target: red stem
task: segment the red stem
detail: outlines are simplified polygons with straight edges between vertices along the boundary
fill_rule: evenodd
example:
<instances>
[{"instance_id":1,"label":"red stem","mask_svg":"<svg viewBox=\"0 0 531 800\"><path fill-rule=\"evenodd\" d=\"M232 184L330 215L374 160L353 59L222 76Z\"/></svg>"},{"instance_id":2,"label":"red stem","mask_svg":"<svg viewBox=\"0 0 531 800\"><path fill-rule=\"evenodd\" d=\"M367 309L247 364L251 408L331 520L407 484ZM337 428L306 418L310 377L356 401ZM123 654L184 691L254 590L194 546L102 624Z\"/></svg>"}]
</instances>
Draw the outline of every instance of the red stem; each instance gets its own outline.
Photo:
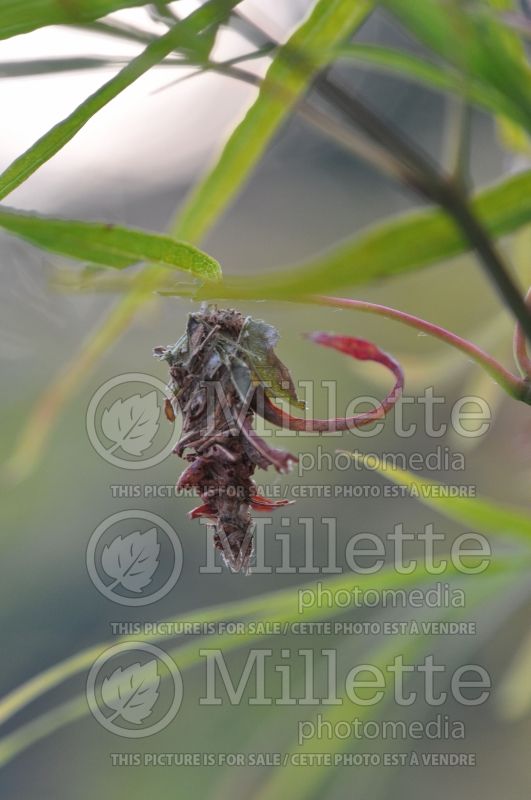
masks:
<instances>
[{"instance_id":1,"label":"red stem","mask_svg":"<svg viewBox=\"0 0 531 800\"><path fill-rule=\"evenodd\" d=\"M353 417L324 420L293 417L273 404L265 394L261 399L260 407L256 409L265 419L280 427L298 431L313 432L317 431L332 432L357 428L384 417L400 397L404 383L402 368L395 359L371 343L351 337L320 333L313 333L308 336L315 342L340 351L360 360L371 360L386 366L396 377L395 385L377 409ZM394 319L441 340L464 353L477 363L506 391L512 396L527 403L531 403L529 382L514 375L490 355L469 341L437 325L410 314L382 305L354 299L323 296L311 296L303 299L307 302L341 308L353 309ZM531 360L528 356L523 332L518 324L515 335L515 351L518 363L527 376L531 376ZM527 301L531 297L531 289Z\"/></svg>"},{"instance_id":2,"label":"red stem","mask_svg":"<svg viewBox=\"0 0 531 800\"><path fill-rule=\"evenodd\" d=\"M481 366L504 390L517 399L528 402L528 388L523 380L514 375L490 355L474 344L443 328L413 315L383 305L347 298L340 298L325 296L313 296L306 299L313 303L335 307L353 309L397 320L407 325L441 340L464 353Z\"/></svg>"},{"instance_id":3,"label":"red stem","mask_svg":"<svg viewBox=\"0 0 531 800\"><path fill-rule=\"evenodd\" d=\"M384 417L396 403L402 392L404 384L404 378L401 366L395 359L370 342L352 337L317 332L307 335L311 340L321 345L335 349L359 360L370 360L381 364L390 370L396 378L395 385L378 407L372 411L366 412L347 418L323 419L306 419L293 416L274 405L264 392L256 409L265 419L280 427L298 431L311 432L332 432L350 430L369 424Z\"/></svg>"}]
</instances>

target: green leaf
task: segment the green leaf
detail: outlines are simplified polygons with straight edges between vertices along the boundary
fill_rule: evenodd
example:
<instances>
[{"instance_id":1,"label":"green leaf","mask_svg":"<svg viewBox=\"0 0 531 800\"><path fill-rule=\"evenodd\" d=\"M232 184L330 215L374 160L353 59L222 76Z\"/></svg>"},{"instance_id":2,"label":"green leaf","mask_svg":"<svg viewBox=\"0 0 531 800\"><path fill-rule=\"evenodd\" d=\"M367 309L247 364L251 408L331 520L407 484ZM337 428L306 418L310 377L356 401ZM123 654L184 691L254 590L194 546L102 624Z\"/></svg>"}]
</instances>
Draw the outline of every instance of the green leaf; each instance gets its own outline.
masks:
<instances>
[{"instance_id":1,"label":"green leaf","mask_svg":"<svg viewBox=\"0 0 531 800\"><path fill-rule=\"evenodd\" d=\"M213 224L247 179L271 140L314 76L326 62L328 49L343 41L363 22L374 6L373 0L318 0L310 16L293 34L284 47L280 48L268 71L256 100L232 134L216 164L195 190L183 209L174 230L175 235L190 241L199 241ZM296 57L298 53L303 53L305 58Z\"/></svg>"},{"instance_id":2,"label":"green leaf","mask_svg":"<svg viewBox=\"0 0 531 800\"><path fill-rule=\"evenodd\" d=\"M316 594L319 583L307 584L297 589L282 590L213 607L188 612L185 616L166 620L169 630L183 621L207 623L223 620L245 620L266 621L270 624L296 622L333 618L344 611L344 604L338 600L355 589L362 592L370 590L379 591L431 585L433 577L422 567L409 574L400 574L393 568L385 568L380 573L362 575L351 573L328 578L325 585L331 601L316 602L301 609L299 605L305 592ZM0 721L4 722L50 690L62 684L75 675L90 668L98 657L109 647L110 643L101 643L84 650L44 670L2 698L0 702ZM74 699L63 703L21 725L0 740L0 767L5 765L33 744L90 713L83 693ZM200 662L200 649L207 641L210 648L223 648L224 654L264 638L257 625L253 632L220 634L196 639L169 649L168 654L182 671ZM526 567L518 559L499 559L490 566L489 575L465 575L467 591L472 593L472 599L481 600L485 592L491 595L493 578L496 586L503 585L518 575ZM151 642L163 639L167 646L168 636L141 634L121 637L111 643L133 644L141 641ZM445 613L447 619L463 613L463 608ZM450 562L445 576L455 575L455 567ZM263 797L284 797L286 792L276 792ZM385 643L385 656L392 652L386 649L401 645ZM322 741L313 740L313 744L322 748ZM423 636L417 640L422 647Z\"/></svg>"},{"instance_id":3,"label":"green leaf","mask_svg":"<svg viewBox=\"0 0 531 800\"><path fill-rule=\"evenodd\" d=\"M512 116L513 110L504 97L479 81L464 80L462 75L453 65L437 64L404 51L363 43L356 42L337 49L331 55L343 60L351 60L389 74L401 76L430 88L459 95L495 113Z\"/></svg>"},{"instance_id":4,"label":"green leaf","mask_svg":"<svg viewBox=\"0 0 531 800\"><path fill-rule=\"evenodd\" d=\"M249 317L242 331L241 343L245 350L245 359L251 368L256 382L265 386L266 394L271 398L286 398L292 405L301 409L305 409L305 403L297 398L296 391L289 371L276 355L274 349L279 339L278 331L271 325L259 320L254 320Z\"/></svg>"},{"instance_id":5,"label":"green leaf","mask_svg":"<svg viewBox=\"0 0 531 800\"><path fill-rule=\"evenodd\" d=\"M0 227L5 229L44 249L81 260L119 269L144 261L189 271L198 276L210 280L218 280L221 275L221 268L217 261L193 246L166 236L106 223L95 223L71 220L54 219L4 208L0 208Z\"/></svg>"},{"instance_id":6,"label":"green leaf","mask_svg":"<svg viewBox=\"0 0 531 800\"><path fill-rule=\"evenodd\" d=\"M90 22L121 9L142 6L146 4L140 0L75 0L75 2L62 2L58 0L0 0L0 39L6 38L31 31L44 26L51 25L81 23Z\"/></svg>"},{"instance_id":7,"label":"green leaf","mask_svg":"<svg viewBox=\"0 0 531 800\"><path fill-rule=\"evenodd\" d=\"M397 50L364 43L352 43L336 50L335 55L338 59L351 60L362 65L372 66L376 70L404 78L436 90L457 95L489 111L497 116L501 140L506 146L519 152L529 153L530 148L528 136L522 126L525 122L518 112L507 95L490 86L469 76L463 79L463 75L454 66L445 63L437 64L401 50ZM526 55L521 40L507 30L507 41L513 55L525 63Z\"/></svg>"},{"instance_id":8,"label":"green leaf","mask_svg":"<svg viewBox=\"0 0 531 800\"><path fill-rule=\"evenodd\" d=\"M531 71L519 47L515 47L516 34L510 32L497 17L495 11L507 5L506 0L482 0L476 3L449 2L445 3L435 0L385 0L385 5L418 39L460 71L464 81L479 82L497 95L499 102L504 104L506 114L517 124L531 132Z\"/></svg>"},{"instance_id":9,"label":"green leaf","mask_svg":"<svg viewBox=\"0 0 531 800\"><path fill-rule=\"evenodd\" d=\"M502 116L498 121L498 127L501 141L507 148L529 155L530 147L529 137L522 128L511 120ZM500 33L504 38L507 47L510 51L513 57L520 60L526 70L527 66L527 56L525 47L523 42L519 35L507 26ZM487 0L490 6L497 12L508 12L515 11L515 4L514 0Z\"/></svg>"},{"instance_id":10,"label":"green leaf","mask_svg":"<svg viewBox=\"0 0 531 800\"><path fill-rule=\"evenodd\" d=\"M345 592L350 593L355 588L363 592L370 590L378 591L433 584L433 576L423 567L418 567L413 573L399 573L393 568L384 568L378 573L362 575L350 572L326 579L326 589L330 591L330 601L305 603L301 608L301 598L316 596L319 582L305 584L296 589L283 589L217 606L190 611L183 615L166 620L169 630L181 621L211 623L216 621L237 619L265 621L271 624L297 622L333 618L345 610L339 600ZM101 643L81 651L41 672L2 698L0 702L0 722L4 723L30 703L79 673L89 669L97 658L108 648L110 643ZM31 745L66 725L88 714L89 709L84 692L79 698L62 704L23 724L0 740L0 768ZM206 641L211 648L222 647L225 653L260 640L266 635L257 627L252 631L221 634L198 638L169 649L168 653L175 661L180 670L192 667L200 661L199 651ZM498 559L489 572L504 574L516 574L522 566L521 561ZM118 637L111 644L145 641L154 642L162 639L167 643L169 638L156 633ZM468 575L465 579L471 588L483 587L486 575ZM457 571L450 561L445 576L452 577Z\"/></svg>"},{"instance_id":11,"label":"green leaf","mask_svg":"<svg viewBox=\"0 0 531 800\"><path fill-rule=\"evenodd\" d=\"M367 457L360 453L346 453L360 464L365 464L369 469L374 470L397 484L408 488L418 500L442 513L447 517L467 526L471 525L481 531L503 536L510 536L531 542L531 517L526 511L510 507L487 500L471 497L451 496L447 486L410 473L395 466L389 466L373 455Z\"/></svg>"},{"instance_id":12,"label":"green leaf","mask_svg":"<svg viewBox=\"0 0 531 800\"><path fill-rule=\"evenodd\" d=\"M217 294L201 293L202 298L212 297L238 299L293 299L315 293L326 293L417 270L470 251L469 244L445 213L438 209L410 212L363 231L355 237L339 244L316 258L298 265L286 265L257 277L235 278L228 277L216 290ZM511 233L531 221L531 171L514 176L478 193L473 200L474 208L489 234L494 238Z\"/></svg>"},{"instance_id":13,"label":"green leaf","mask_svg":"<svg viewBox=\"0 0 531 800\"><path fill-rule=\"evenodd\" d=\"M389 675L388 669L394 662L398 647L404 660L411 663L418 663L428 654L433 646L434 634L426 634L422 636L408 633L391 637L391 641L386 637L370 650L370 664L384 674L383 696L378 708L374 705L361 705L353 703L343 686L339 698L341 703L319 707L313 716L314 724L327 732L326 736L316 736L303 740L295 739L282 766L277 766L270 771L254 795L254 800L275 800L279 797L288 797L292 800L302 800L330 794L331 783L337 770L335 755L347 751L351 755L364 749L366 742L362 737L356 738L339 735L337 731L347 715L355 715L357 720L369 720L382 717L382 710L390 705L394 697L392 681L384 679ZM474 606L482 603L482 610L488 617L489 605L510 584L510 577L503 575L476 583L464 609L439 610L430 616L430 622L443 621L462 621ZM299 769L303 757L318 754L310 769ZM468 645L464 641L464 652L469 652ZM452 653L450 664L457 654ZM323 758L325 754L330 758Z\"/></svg>"},{"instance_id":14,"label":"green leaf","mask_svg":"<svg viewBox=\"0 0 531 800\"><path fill-rule=\"evenodd\" d=\"M21 61L0 62L0 78L12 78L53 73L105 68L123 64L125 59L121 59L90 57L67 57L63 58L29 59Z\"/></svg>"},{"instance_id":15,"label":"green leaf","mask_svg":"<svg viewBox=\"0 0 531 800\"><path fill-rule=\"evenodd\" d=\"M205 203L198 196L189 203L185 216L186 224L180 223L173 231L176 238L195 241L212 225L242 184L278 127L313 76L312 72L296 80L297 94L288 107L272 108L257 101L248 123L244 121L239 127L232 148L232 155L225 161L223 170L214 170L210 181L206 180L199 192ZM20 480L37 461L54 418L72 391L73 386L79 387L81 382L71 380L74 373L85 374L87 369L130 322L134 314L145 302L144 293L132 292L113 311L109 318L88 341L57 384L50 389L53 399L52 403L39 402L40 407L47 409L46 421L35 412L26 431L21 436L7 467L12 477ZM362 22L373 7L374 0L320 0L307 21L299 30L298 46L303 48L308 34L317 46L321 40L323 49L338 44ZM91 98L59 126L58 136L62 141L54 143L55 129L41 140L0 178L0 200L2 188L5 195L22 182L71 138L94 113ZM202 30L225 15L228 3L207 3L181 24L187 23L201 15ZM276 68L273 85L287 72L293 74L292 84L299 73L290 63L288 54L287 64L280 62ZM123 76L121 72L111 84L110 94L117 95L122 89ZM150 288L156 291L158 278L154 270L149 273ZM214 208L209 208L209 184L216 189ZM246 140L254 139L254 151L248 160L246 154ZM97 101L95 112L111 98L104 97L103 102ZM167 55L166 51L157 53L160 61ZM232 177L232 166L238 167ZM230 3L231 9L239 3ZM173 41L170 50L177 46ZM333 13L327 14L328 6Z\"/></svg>"},{"instance_id":16,"label":"green leaf","mask_svg":"<svg viewBox=\"0 0 531 800\"><path fill-rule=\"evenodd\" d=\"M124 67L121 71L76 108L74 112L51 129L23 154L12 163L0 176L0 200L20 185L32 174L58 152L69 141L73 138L94 115L151 68L159 63L177 47L193 43L194 37L208 26L226 17L227 12L238 4L241 0L210 0L183 21L177 24L164 35L150 43L141 54Z\"/></svg>"},{"instance_id":17,"label":"green leaf","mask_svg":"<svg viewBox=\"0 0 531 800\"><path fill-rule=\"evenodd\" d=\"M195 57L198 62L207 62L213 50L218 34L220 26L228 21L230 15L230 11L223 20L221 20L205 29L200 36L196 37L193 48L190 48L190 53Z\"/></svg>"},{"instance_id":18,"label":"green leaf","mask_svg":"<svg viewBox=\"0 0 531 800\"><path fill-rule=\"evenodd\" d=\"M148 44L158 37L152 33L147 32L139 28L115 19L100 21L82 24L76 24L75 27L85 32L90 32L98 34L102 34L128 41L132 41L143 44Z\"/></svg>"}]
</instances>

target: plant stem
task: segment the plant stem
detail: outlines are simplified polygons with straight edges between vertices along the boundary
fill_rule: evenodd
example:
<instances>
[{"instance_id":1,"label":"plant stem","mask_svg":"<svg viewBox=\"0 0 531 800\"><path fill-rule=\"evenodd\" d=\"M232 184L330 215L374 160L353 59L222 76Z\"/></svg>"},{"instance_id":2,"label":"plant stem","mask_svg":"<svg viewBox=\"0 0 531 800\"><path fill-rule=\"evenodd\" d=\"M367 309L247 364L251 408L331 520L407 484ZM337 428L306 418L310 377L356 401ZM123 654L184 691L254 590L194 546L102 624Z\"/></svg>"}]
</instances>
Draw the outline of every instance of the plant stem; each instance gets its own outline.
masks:
<instances>
[{"instance_id":1,"label":"plant stem","mask_svg":"<svg viewBox=\"0 0 531 800\"><path fill-rule=\"evenodd\" d=\"M352 96L326 76L322 76L316 80L316 86L326 99L339 109L350 122L361 128L407 165L415 177L409 184L428 199L440 205L454 221L479 256L485 270L501 296L520 324L527 339L531 342L531 315L502 258L481 223L475 215L459 183L442 173L429 157L384 121L356 97Z\"/></svg>"},{"instance_id":2,"label":"plant stem","mask_svg":"<svg viewBox=\"0 0 531 800\"><path fill-rule=\"evenodd\" d=\"M469 341L437 325L410 314L383 305L355 299L324 296L312 296L303 299L307 302L334 307L352 309L381 316L399 321L409 326L441 340L464 353L477 363L511 396L524 402L530 403L529 391L525 381L514 375L490 355Z\"/></svg>"},{"instance_id":3,"label":"plant stem","mask_svg":"<svg viewBox=\"0 0 531 800\"><path fill-rule=\"evenodd\" d=\"M501 256L483 226L474 213L467 196L461 174L450 179L439 171L429 158L418 150L356 98L346 94L342 88L322 77L317 79L316 85L328 101L338 108L371 137L370 141L365 141L340 128L335 120L305 101L299 103L298 112L305 119L381 170L399 179L442 207L454 221L478 255L489 277L517 320L527 338L531 341L531 315ZM248 82L256 84L260 80L243 70L227 69L220 65L219 70Z\"/></svg>"},{"instance_id":4,"label":"plant stem","mask_svg":"<svg viewBox=\"0 0 531 800\"><path fill-rule=\"evenodd\" d=\"M383 305L360 300L319 295L297 295L277 299L282 301L306 303L352 309L381 316L398 321L440 340L462 352L483 368L511 397L531 405L531 382L527 376L531 374L531 360L527 355L524 339L519 325L515 334L515 341L520 330L516 357L523 374L523 379L510 372L492 356L468 340L461 337L434 323L429 322L417 316ZM155 289L162 295L188 297L198 300L219 301L249 299L249 296L241 292L241 287L227 282L213 286L200 287L182 284L176 289L173 278L165 283L166 276L161 272L162 278L157 285L145 285L144 292L149 292ZM132 280L124 280L125 276L112 277L109 281L106 275L104 281L99 280L87 287L79 284L63 284L64 289L99 291L123 291L135 288L142 291L138 285L138 276Z\"/></svg>"},{"instance_id":5,"label":"plant stem","mask_svg":"<svg viewBox=\"0 0 531 800\"><path fill-rule=\"evenodd\" d=\"M470 179L468 165L469 157L471 111L470 105L464 97L447 97L449 119L446 134L446 156L444 161L447 166L447 170L453 181L459 185L463 194L468 196Z\"/></svg>"},{"instance_id":6,"label":"plant stem","mask_svg":"<svg viewBox=\"0 0 531 800\"><path fill-rule=\"evenodd\" d=\"M531 381L531 359L528 354L525 338L521 326L518 322L515 327L514 340L514 356L518 367L524 379ZM528 307L531 307L531 288L526 295L526 303Z\"/></svg>"},{"instance_id":7,"label":"plant stem","mask_svg":"<svg viewBox=\"0 0 531 800\"><path fill-rule=\"evenodd\" d=\"M419 147L390 125L358 98L349 93L329 77L327 70L314 80L314 89L351 124L365 133L369 140L364 141L341 129L335 120L304 100L298 104L298 112L311 123L387 174L393 175L427 199L439 205L449 215L476 252L492 283L520 325L524 335L531 343L531 315L499 252L470 205L463 169L466 155L466 142L468 126L468 108L463 107L458 126L459 143L456 157L458 170L448 175ZM234 69L232 64L210 63L206 67L258 86L261 79L241 69ZM262 35L263 47L276 48L280 44L267 35L256 24L239 14L250 28ZM303 53L285 53L303 63L306 58Z\"/></svg>"},{"instance_id":8,"label":"plant stem","mask_svg":"<svg viewBox=\"0 0 531 800\"><path fill-rule=\"evenodd\" d=\"M499 252L483 226L475 215L467 199L456 192L452 205L447 210L461 229L464 235L473 246L480 257L486 272L518 322L526 338L531 342L531 314L515 282L507 269Z\"/></svg>"},{"instance_id":9,"label":"plant stem","mask_svg":"<svg viewBox=\"0 0 531 800\"><path fill-rule=\"evenodd\" d=\"M425 197L441 206L453 220L477 253L484 268L498 292L521 326L524 335L531 343L531 315L501 256L469 204L466 191L460 177L446 175L433 160L417 145L409 140L360 100L331 79L327 69L314 80L313 88L349 122L357 128L361 128L369 137L387 150L387 154L395 157L403 166L403 181ZM245 18L248 24L258 33L262 34L264 43L275 45L279 44L249 19ZM307 58L304 53L288 52L284 45L285 55L303 63ZM466 133L466 118L465 127L460 133Z\"/></svg>"}]
</instances>

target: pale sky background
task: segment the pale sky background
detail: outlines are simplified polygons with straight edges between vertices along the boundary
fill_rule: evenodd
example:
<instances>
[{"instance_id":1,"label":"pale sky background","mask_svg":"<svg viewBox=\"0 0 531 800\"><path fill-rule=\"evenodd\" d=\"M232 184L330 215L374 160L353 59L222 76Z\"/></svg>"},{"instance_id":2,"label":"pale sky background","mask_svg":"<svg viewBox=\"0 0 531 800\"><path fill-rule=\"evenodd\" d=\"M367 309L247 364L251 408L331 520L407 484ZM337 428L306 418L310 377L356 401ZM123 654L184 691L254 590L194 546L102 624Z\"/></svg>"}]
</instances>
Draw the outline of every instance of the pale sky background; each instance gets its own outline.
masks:
<instances>
[{"instance_id":1,"label":"pale sky background","mask_svg":"<svg viewBox=\"0 0 531 800\"><path fill-rule=\"evenodd\" d=\"M112 180L128 184L158 185L161 181L171 182L174 177L184 180L215 152L254 94L253 88L221 76L201 76L158 93L157 89L186 73L186 69L165 67L152 70L96 115L63 150L6 200L8 204L23 208L44 210L59 204L61 198L80 191L89 192ZM3 79L0 83L0 95L3 111L0 138L0 170L5 167L115 73L116 69L97 69L45 76ZM143 47L117 38L60 26L46 28L0 42L0 62L63 56L135 56ZM240 7L276 36L284 36L312 4L307 0L287 3L268 0L251 0ZM221 59L254 48L236 33L224 31L218 40L214 55ZM152 22L144 9L130 9L117 13L114 18L145 28L164 31L164 27ZM195 0L180 0L174 5L183 16L201 5ZM264 71L268 60L249 62L249 70Z\"/></svg>"}]
</instances>

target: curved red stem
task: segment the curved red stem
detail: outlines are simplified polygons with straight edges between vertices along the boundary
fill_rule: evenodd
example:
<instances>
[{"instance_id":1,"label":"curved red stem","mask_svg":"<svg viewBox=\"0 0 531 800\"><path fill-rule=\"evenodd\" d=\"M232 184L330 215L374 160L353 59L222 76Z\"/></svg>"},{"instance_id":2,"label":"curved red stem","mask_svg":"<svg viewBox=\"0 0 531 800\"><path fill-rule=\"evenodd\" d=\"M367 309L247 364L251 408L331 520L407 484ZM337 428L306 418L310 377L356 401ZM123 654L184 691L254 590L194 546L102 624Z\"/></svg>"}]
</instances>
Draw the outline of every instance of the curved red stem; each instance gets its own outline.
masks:
<instances>
[{"instance_id":1,"label":"curved red stem","mask_svg":"<svg viewBox=\"0 0 531 800\"><path fill-rule=\"evenodd\" d=\"M401 366L393 357L381 350L374 344L364 340L352 337L321 332L310 333L307 337L314 342L339 351L359 360L367 360L374 361L384 366L392 372L396 380L394 386L381 403L379 407L371 411L362 413L352 417L331 419L306 419L293 416L274 405L264 393L262 399L264 404L259 403L256 409L266 420L282 428L287 428L291 430L309 432L332 432L355 429L371 423L384 417L396 403L402 392L404 384L404 376Z\"/></svg>"}]
</instances>

